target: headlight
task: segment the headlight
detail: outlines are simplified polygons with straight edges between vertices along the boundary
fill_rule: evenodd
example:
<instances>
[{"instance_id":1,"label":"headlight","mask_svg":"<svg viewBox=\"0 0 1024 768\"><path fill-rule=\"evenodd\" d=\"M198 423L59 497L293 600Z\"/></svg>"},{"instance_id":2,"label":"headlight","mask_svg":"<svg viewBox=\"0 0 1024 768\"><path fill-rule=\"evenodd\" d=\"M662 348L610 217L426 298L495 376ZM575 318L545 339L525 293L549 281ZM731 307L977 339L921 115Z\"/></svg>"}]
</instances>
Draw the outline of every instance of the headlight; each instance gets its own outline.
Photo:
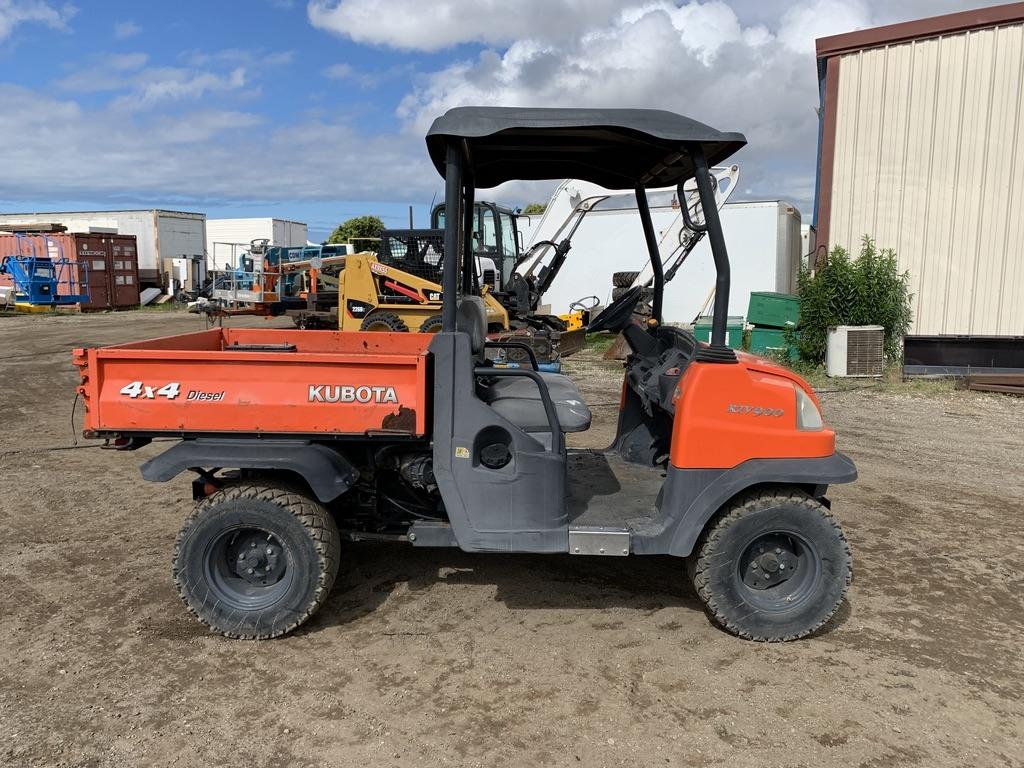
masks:
<instances>
[{"instance_id":1,"label":"headlight","mask_svg":"<svg viewBox=\"0 0 1024 768\"><path fill-rule=\"evenodd\" d=\"M823 429L823 422L820 413L818 409L813 401L801 387L795 387L796 397L797 429L805 431L818 431Z\"/></svg>"}]
</instances>

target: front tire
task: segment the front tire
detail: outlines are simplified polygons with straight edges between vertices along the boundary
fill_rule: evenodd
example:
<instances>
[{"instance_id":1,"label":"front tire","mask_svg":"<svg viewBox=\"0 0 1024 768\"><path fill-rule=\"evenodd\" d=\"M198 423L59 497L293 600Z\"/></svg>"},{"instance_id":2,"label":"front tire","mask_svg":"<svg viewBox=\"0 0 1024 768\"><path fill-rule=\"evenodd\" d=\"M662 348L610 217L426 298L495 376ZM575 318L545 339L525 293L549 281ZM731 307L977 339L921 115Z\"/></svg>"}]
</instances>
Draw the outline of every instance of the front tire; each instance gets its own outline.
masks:
<instances>
[{"instance_id":1,"label":"front tire","mask_svg":"<svg viewBox=\"0 0 1024 768\"><path fill-rule=\"evenodd\" d=\"M382 312L378 311L372 313L365 318L361 324L360 330L366 332L408 332L409 329L405 322L396 314L392 312Z\"/></svg>"},{"instance_id":2,"label":"front tire","mask_svg":"<svg viewBox=\"0 0 1024 768\"><path fill-rule=\"evenodd\" d=\"M821 628L839 609L852 579L851 555L847 541L835 518L824 506L800 491L784 489L751 493L732 502L703 534L689 562L694 587L711 617L725 629L745 639L772 642L799 639Z\"/></svg>"},{"instance_id":3,"label":"front tire","mask_svg":"<svg viewBox=\"0 0 1024 768\"><path fill-rule=\"evenodd\" d=\"M179 533L174 552L173 575L179 594L190 611L212 630L229 637L243 639L268 639L288 633L309 619L327 599L338 570L340 555L340 537L333 519L322 505L290 488L266 484L241 484L224 487L200 502Z\"/></svg>"}]
</instances>

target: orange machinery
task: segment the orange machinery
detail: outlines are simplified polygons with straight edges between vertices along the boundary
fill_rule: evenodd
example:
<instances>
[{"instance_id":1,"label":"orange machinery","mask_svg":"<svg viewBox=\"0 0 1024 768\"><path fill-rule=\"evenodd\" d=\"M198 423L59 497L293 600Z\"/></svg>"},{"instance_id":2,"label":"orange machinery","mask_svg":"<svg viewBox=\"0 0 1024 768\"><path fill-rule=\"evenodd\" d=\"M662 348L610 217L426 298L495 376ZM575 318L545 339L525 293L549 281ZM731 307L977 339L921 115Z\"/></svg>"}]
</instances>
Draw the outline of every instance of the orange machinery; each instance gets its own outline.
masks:
<instances>
[{"instance_id":1,"label":"orange machinery","mask_svg":"<svg viewBox=\"0 0 1024 768\"><path fill-rule=\"evenodd\" d=\"M511 109L478 107L453 109L435 121L426 139L432 162L446 181L445 209L466 215L446 217L440 327L436 334L221 329L74 353L86 406L85 433L126 451L144 446L157 435L181 438L142 464L143 478L161 482L192 471L195 504L175 544L172 573L180 595L192 613L216 632L239 638L274 638L302 624L324 604L342 561L341 538L460 549L470 552L523 552L603 556L670 555L686 559L686 573L709 615L725 629L749 640L776 641L805 637L826 625L842 603L853 572L849 546L829 507L828 486L856 479L856 468L836 447L812 388L795 373L725 346L730 270L709 167L730 157L746 140L678 115L654 110ZM488 340L487 304L477 291L471 252L475 187L489 188L512 180L575 177L609 188L633 187L652 269L651 316L643 328L631 320L646 287L633 286L589 322L588 331L621 331L628 349L614 443L603 451L566 448L566 434L589 430L593 414L571 378L540 371L534 352L523 344L530 366L500 369L488 362L489 352L516 349L517 342ZM699 344L691 333L661 323L664 280L646 189L675 186L681 199L689 179L695 179L704 216L698 225L683 207L686 228L707 234L717 272L711 344Z\"/></svg>"}]
</instances>

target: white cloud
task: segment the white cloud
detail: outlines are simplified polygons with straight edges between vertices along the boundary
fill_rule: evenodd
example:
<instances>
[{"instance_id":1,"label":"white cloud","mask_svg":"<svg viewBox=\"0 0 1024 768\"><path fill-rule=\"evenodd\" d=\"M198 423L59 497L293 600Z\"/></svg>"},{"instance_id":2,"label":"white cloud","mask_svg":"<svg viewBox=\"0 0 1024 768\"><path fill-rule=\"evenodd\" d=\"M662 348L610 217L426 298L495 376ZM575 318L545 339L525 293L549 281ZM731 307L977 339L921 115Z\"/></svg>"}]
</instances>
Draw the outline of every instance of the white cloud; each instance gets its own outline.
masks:
<instances>
[{"instance_id":1,"label":"white cloud","mask_svg":"<svg viewBox=\"0 0 1024 768\"><path fill-rule=\"evenodd\" d=\"M779 41L791 50L801 53L813 55L815 50L815 40L819 37L862 29L871 26L871 14L866 2L862 0L819 0L814 3L795 5L785 12L780 20Z\"/></svg>"},{"instance_id":2,"label":"white cloud","mask_svg":"<svg viewBox=\"0 0 1024 768\"><path fill-rule=\"evenodd\" d=\"M114 29L115 39L126 39L140 34L142 30L140 26L133 21L129 20L115 23Z\"/></svg>"},{"instance_id":3,"label":"white cloud","mask_svg":"<svg viewBox=\"0 0 1024 768\"><path fill-rule=\"evenodd\" d=\"M69 4L58 6L42 0L0 0L0 41L6 39L18 25L28 23L41 23L53 29L61 31L67 31L69 22L77 12L76 8Z\"/></svg>"},{"instance_id":4,"label":"white cloud","mask_svg":"<svg viewBox=\"0 0 1024 768\"><path fill-rule=\"evenodd\" d=\"M555 40L576 35L582 27L602 25L615 15L623 4L621 0L518 0L513 5L505 0L389 0L385 4L379 0L311 0L307 7L308 18L315 27L348 37L357 42L385 45L404 50L437 51L462 43L506 44L523 37L540 37L546 40Z\"/></svg>"},{"instance_id":5,"label":"white cloud","mask_svg":"<svg viewBox=\"0 0 1024 768\"><path fill-rule=\"evenodd\" d=\"M471 2L407 0L312 0L306 10L312 23L358 41L401 49L436 50L464 43L477 44L443 66L417 75L412 68L424 59L407 57L378 72L365 72L341 62L323 72L338 90L350 92L349 82L370 90L386 79L409 83L397 111L399 127L370 134L361 125L381 125L379 114L366 121L366 99L291 117L264 118L245 107L265 68L289 64L292 53L241 49L184 52L173 67L154 66L144 52L95 56L57 83L66 91L30 90L0 82L0 131L5 147L0 199L187 200L317 199L386 200L429 199L441 182L427 160L422 137L431 120L450 106L469 104L659 107L685 113L723 129L744 131L751 143L738 157L749 196L783 196L807 209L813 192L816 131L817 81L812 51L813 37L965 7L959 0L911 0L899 7L876 0L799 0L785 4L745 0L674 3L669 0L522 0L513 7L490 0ZM489 194L517 202L541 197L540 187L522 185ZM10 9L51 5L0 0L0 37L10 32ZM76 102L74 94L109 92L107 106L90 106L96 98Z\"/></svg>"},{"instance_id":6,"label":"white cloud","mask_svg":"<svg viewBox=\"0 0 1024 768\"><path fill-rule=\"evenodd\" d=\"M57 85L64 90L85 93L92 93L124 89L132 87L133 79L145 67L149 58L147 54L139 52L118 54L107 54L97 57L89 64L77 66L71 73L57 81Z\"/></svg>"},{"instance_id":7,"label":"white cloud","mask_svg":"<svg viewBox=\"0 0 1024 768\"><path fill-rule=\"evenodd\" d=\"M164 103L201 99L212 94L232 94L237 98L251 97L260 91L255 83L260 72L289 63L292 59L291 51L264 53L232 49L213 52L187 51L177 57L187 66L150 66L148 54L139 52L115 54L95 54L76 66L72 72L56 82L60 88L75 93L122 92L114 102L119 108L140 109Z\"/></svg>"},{"instance_id":8,"label":"white cloud","mask_svg":"<svg viewBox=\"0 0 1024 768\"><path fill-rule=\"evenodd\" d=\"M459 61L424 76L399 104L398 114L413 135L425 131L432 119L450 107L475 104L523 106L658 107L688 115L722 129L745 132L750 145L738 156L751 197L787 197L808 212L813 194L818 94L813 50L815 37L849 31L878 23L864 0L805 0L791 4L773 21L744 22L731 4L718 0L678 4L665 0L629 4L601 25L580 25L572 36L554 42L541 34L519 38L503 49L487 48L473 59ZM414 18L405 17L404 25L430 24L426 9Z\"/></svg>"},{"instance_id":9,"label":"white cloud","mask_svg":"<svg viewBox=\"0 0 1024 768\"><path fill-rule=\"evenodd\" d=\"M246 70L242 67L238 67L223 75L210 72L194 72L184 69L167 67L146 69L138 78L135 92L114 101L117 106L136 108L153 105L159 102L198 99L210 93L241 90L246 84Z\"/></svg>"},{"instance_id":10,"label":"white cloud","mask_svg":"<svg viewBox=\"0 0 1024 768\"><path fill-rule=\"evenodd\" d=\"M411 193L428 200L439 180L428 164L421 138L389 135L368 135L359 130L358 122L335 115L296 115L293 121L281 122L240 110L178 108L155 112L125 112L114 107L96 108L0 82L0 135L5 137L4 169L0 177L0 199L27 201L75 200L152 202L189 201L196 205L215 200L355 199L368 200L406 199Z\"/></svg>"},{"instance_id":11,"label":"white cloud","mask_svg":"<svg viewBox=\"0 0 1024 768\"><path fill-rule=\"evenodd\" d=\"M323 72L324 76L330 79L346 79L351 77L356 73L351 65L344 63L339 63L328 67Z\"/></svg>"}]
</instances>

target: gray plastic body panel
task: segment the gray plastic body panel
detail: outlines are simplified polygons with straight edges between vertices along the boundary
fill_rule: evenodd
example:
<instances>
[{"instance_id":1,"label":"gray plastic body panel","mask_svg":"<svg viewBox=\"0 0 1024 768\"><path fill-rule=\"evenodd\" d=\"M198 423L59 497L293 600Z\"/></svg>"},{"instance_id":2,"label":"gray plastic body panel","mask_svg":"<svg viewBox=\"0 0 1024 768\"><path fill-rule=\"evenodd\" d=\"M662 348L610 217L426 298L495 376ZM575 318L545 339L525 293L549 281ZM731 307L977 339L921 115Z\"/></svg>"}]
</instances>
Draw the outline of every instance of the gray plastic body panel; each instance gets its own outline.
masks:
<instances>
[{"instance_id":1,"label":"gray plastic body panel","mask_svg":"<svg viewBox=\"0 0 1024 768\"><path fill-rule=\"evenodd\" d=\"M430 349L434 359L434 424L433 469L458 547L466 551L537 552L566 552L568 547L568 518L565 501L565 449L553 450L507 421L477 396L474 372L475 362L466 333L439 333L431 340ZM479 447L494 440L506 441L513 460L500 469L489 469L479 462Z\"/></svg>"},{"instance_id":2,"label":"gray plastic body panel","mask_svg":"<svg viewBox=\"0 0 1024 768\"><path fill-rule=\"evenodd\" d=\"M196 468L268 469L292 471L304 478L320 502L330 502L351 488L360 474L341 454L325 446L305 441L258 439L200 439L182 440L166 451L141 465L142 478L151 481L166 482L185 470Z\"/></svg>"},{"instance_id":3,"label":"gray plastic body panel","mask_svg":"<svg viewBox=\"0 0 1024 768\"><path fill-rule=\"evenodd\" d=\"M763 484L788 484L820 487L823 491L828 485L852 482L858 476L853 461L838 451L829 457L800 459L753 459L730 469L680 469L670 466L658 502L658 516L642 529L635 530L632 542L633 552L637 554L667 554L685 557L691 553L706 523L727 501L748 488Z\"/></svg>"}]
</instances>

